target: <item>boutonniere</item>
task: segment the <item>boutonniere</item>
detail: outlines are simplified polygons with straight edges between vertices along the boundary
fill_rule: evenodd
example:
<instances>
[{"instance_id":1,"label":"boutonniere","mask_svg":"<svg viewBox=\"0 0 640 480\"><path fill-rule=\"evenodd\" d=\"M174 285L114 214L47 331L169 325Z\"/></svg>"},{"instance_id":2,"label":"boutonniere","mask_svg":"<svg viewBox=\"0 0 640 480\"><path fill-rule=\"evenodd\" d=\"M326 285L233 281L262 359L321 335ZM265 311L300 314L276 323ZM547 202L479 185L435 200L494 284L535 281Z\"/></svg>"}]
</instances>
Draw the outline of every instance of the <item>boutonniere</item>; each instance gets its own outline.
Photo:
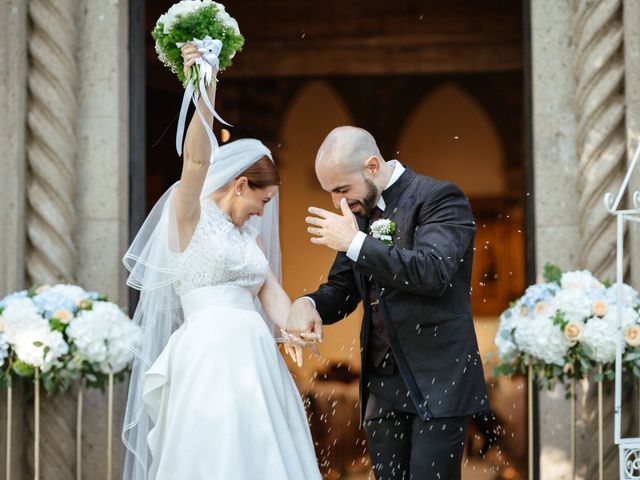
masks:
<instances>
[{"instance_id":1,"label":"boutonniere","mask_svg":"<svg viewBox=\"0 0 640 480\"><path fill-rule=\"evenodd\" d=\"M371 224L369 228L370 234L372 237L380 240L387 245L393 245L393 240L392 235L396 232L396 224L392 221L388 219L379 219Z\"/></svg>"}]
</instances>

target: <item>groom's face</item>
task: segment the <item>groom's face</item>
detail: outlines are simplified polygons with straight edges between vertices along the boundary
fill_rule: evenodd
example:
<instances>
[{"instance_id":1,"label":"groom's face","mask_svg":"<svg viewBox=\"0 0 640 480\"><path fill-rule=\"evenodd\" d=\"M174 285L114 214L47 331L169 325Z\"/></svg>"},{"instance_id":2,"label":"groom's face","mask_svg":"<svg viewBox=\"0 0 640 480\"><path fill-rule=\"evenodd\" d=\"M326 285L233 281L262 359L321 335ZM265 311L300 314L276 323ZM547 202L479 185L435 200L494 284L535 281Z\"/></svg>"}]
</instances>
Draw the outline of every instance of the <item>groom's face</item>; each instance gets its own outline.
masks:
<instances>
[{"instance_id":1,"label":"groom's face","mask_svg":"<svg viewBox=\"0 0 640 480\"><path fill-rule=\"evenodd\" d=\"M341 198L346 198L352 212L356 215L362 217L368 217L375 207L379 196L379 192L373 181L366 177L363 172L355 172L347 173L343 171L334 171L338 169L318 169L317 175L323 189L331 194L334 207L339 210Z\"/></svg>"}]
</instances>

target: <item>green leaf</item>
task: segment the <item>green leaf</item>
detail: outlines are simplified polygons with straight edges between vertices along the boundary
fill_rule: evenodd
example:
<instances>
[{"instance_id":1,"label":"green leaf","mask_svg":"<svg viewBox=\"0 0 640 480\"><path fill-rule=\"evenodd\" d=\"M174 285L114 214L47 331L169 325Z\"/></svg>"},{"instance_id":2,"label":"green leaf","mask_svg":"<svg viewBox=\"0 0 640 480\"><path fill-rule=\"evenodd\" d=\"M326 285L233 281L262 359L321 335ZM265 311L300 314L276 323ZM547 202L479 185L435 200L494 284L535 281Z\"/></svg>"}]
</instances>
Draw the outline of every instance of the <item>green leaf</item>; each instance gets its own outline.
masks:
<instances>
[{"instance_id":1,"label":"green leaf","mask_svg":"<svg viewBox=\"0 0 640 480\"><path fill-rule=\"evenodd\" d=\"M561 269L555 265L549 263L545 263L543 271L543 276L546 282L554 282L560 284L562 273Z\"/></svg>"},{"instance_id":2,"label":"green leaf","mask_svg":"<svg viewBox=\"0 0 640 480\"><path fill-rule=\"evenodd\" d=\"M16 360L12 366L13 371L18 375L22 377L30 377L34 375L34 368L20 360Z\"/></svg>"},{"instance_id":3,"label":"green leaf","mask_svg":"<svg viewBox=\"0 0 640 480\"><path fill-rule=\"evenodd\" d=\"M66 324L55 318L53 318L48 321L50 325L53 330L58 331L62 333L65 331L67 324Z\"/></svg>"}]
</instances>

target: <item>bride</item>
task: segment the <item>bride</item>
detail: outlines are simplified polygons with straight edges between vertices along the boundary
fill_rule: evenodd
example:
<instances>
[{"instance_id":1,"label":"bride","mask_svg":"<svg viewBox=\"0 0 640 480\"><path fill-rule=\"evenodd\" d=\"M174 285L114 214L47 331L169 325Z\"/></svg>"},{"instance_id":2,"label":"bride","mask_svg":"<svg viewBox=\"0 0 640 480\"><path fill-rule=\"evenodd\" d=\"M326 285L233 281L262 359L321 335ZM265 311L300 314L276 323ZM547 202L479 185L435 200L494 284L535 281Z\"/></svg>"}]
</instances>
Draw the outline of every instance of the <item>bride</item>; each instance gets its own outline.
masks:
<instances>
[{"instance_id":1,"label":"bride","mask_svg":"<svg viewBox=\"0 0 640 480\"><path fill-rule=\"evenodd\" d=\"M123 260L130 271L128 284L142 293L133 319L143 327L144 340L134 362L122 438L127 448L124 479L279 479L321 479L303 405L295 385L273 337L273 328L283 328L291 306L273 271L279 272L279 251L277 205L279 176L268 149L261 142L251 139L237 140L213 152L201 120L194 115L187 131L181 180L171 187L154 207ZM185 70L201 55L191 44L182 48ZM210 125L213 120L201 99L198 111Z\"/></svg>"}]
</instances>

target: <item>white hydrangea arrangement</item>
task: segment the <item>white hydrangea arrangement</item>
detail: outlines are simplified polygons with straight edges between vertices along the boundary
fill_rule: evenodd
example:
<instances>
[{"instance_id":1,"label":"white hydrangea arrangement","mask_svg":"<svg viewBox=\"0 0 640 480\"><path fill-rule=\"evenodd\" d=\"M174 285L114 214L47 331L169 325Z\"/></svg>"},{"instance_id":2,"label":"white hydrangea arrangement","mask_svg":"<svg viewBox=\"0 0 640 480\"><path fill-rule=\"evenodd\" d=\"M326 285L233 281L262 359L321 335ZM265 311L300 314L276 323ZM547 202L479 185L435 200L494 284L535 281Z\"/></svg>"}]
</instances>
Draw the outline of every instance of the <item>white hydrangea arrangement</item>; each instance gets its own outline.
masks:
<instances>
[{"instance_id":1,"label":"white hydrangea arrangement","mask_svg":"<svg viewBox=\"0 0 640 480\"><path fill-rule=\"evenodd\" d=\"M533 285L502 314L495 343L498 348L501 363L495 370L496 374L510 375L517 371L525 372L530 360L537 384L542 387L552 388L556 381L564 382L571 378L581 379L592 373L596 364L602 364L604 373L593 376L597 382L604 378L613 379L616 347L616 332L618 293L618 287L604 284L587 271L577 271L562 273L558 267L547 264L544 271L545 283ZM623 357L625 372L640 378L640 296L633 288L624 284L622 299L622 327L625 337Z\"/></svg>"},{"instance_id":2,"label":"white hydrangea arrangement","mask_svg":"<svg viewBox=\"0 0 640 480\"><path fill-rule=\"evenodd\" d=\"M106 297L94 292L88 292L75 285L46 285L13 293L0 300L0 384L6 387L12 380L13 375L32 379L37 368L45 390L52 392L65 391L74 380L85 380L89 386L103 386L110 373L123 376L133 360L133 351L140 339L140 330L116 305L106 301ZM86 348L88 338L96 338L103 343L98 355L95 349ZM90 319L93 323L82 327Z\"/></svg>"}]
</instances>

